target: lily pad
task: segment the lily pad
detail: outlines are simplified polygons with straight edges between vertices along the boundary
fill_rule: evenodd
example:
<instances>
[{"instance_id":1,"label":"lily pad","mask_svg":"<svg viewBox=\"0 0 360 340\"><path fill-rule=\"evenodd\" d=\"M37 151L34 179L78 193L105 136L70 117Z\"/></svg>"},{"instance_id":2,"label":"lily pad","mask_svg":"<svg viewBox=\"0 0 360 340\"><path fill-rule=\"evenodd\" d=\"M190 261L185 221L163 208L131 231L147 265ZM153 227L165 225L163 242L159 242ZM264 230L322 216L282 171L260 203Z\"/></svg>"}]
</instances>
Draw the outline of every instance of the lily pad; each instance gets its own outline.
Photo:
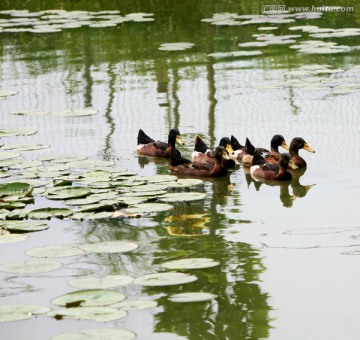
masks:
<instances>
[{"instance_id":1,"label":"lily pad","mask_svg":"<svg viewBox=\"0 0 360 340\"><path fill-rule=\"evenodd\" d=\"M92 168L102 166L109 166L113 165L113 162L109 161L102 160L98 159L87 159L89 160L85 160L70 162L68 163L69 167L76 168Z\"/></svg>"},{"instance_id":2,"label":"lily pad","mask_svg":"<svg viewBox=\"0 0 360 340\"><path fill-rule=\"evenodd\" d=\"M93 220L98 219L109 218L113 216L113 212L103 211L101 212L82 212L76 213L71 216L71 219L80 221L83 220Z\"/></svg>"},{"instance_id":3,"label":"lily pad","mask_svg":"<svg viewBox=\"0 0 360 340\"><path fill-rule=\"evenodd\" d=\"M121 301L125 299L125 295L116 291L95 289L90 289L88 290L82 290L69 293L58 297L52 300L51 302L59 306L70 307L78 307L91 307L104 306L116 303Z\"/></svg>"},{"instance_id":4,"label":"lily pad","mask_svg":"<svg viewBox=\"0 0 360 340\"><path fill-rule=\"evenodd\" d=\"M65 188L59 187L57 187L51 190L48 190L48 196L46 196L50 199L59 200L63 200L76 198L80 198L88 196L91 192L92 191L88 188L84 187L77 187L74 186Z\"/></svg>"},{"instance_id":5,"label":"lily pad","mask_svg":"<svg viewBox=\"0 0 360 340\"><path fill-rule=\"evenodd\" d=\"M176 43L164 43L160 45L159 50L164 51L181 51L189 49L193 47L194 45L194 43L184 42L178 42Z\"/></svg>"},{"instance_id":6,"label":"lily pad","mask_svg":"<svg viewBox=\"0 0 360 340\"><path fill-rule=\"evenodd\" d=\"M175 208L171 205L163 203L142 203L144 204L140 204L124 209L127 213L151 213L168 211L173 209Z\"/></svg>"},{"instance_id":7,"label":"lily pad","mask_svg":"<svg viewBox=\"0 0 360 340\"><path fill-rule=\"evenodd\" d=\"M173 302L185 303L198 302L208 301L212 300L216 298L216 295L210 293L200 292L186 292L188 293L184 293L174 294L169 297L169 300Z\"/></svg>"},{"instance_id":8,"label":"lily pad","mask_svg":"<svg viewBox=\"0 0 360 340\"><path fill-rule=\"evenodd\" d=\"M111 307L115 307L120 309L128 311L131 310L140 310L154 308L158 306L158 304L156 301L150 300L137 300L133 301L125 301L111 305Z\"/></svg>"},{"instance_id":9,"label":"lily pad","mask_svg":"<svg viewBox=\"0 0 360 340\"><path fill-rule=\"evenodd\" d=\"M120 340L118 339L125 340L131 340L136 338L136 335L132 332L124 329L114 328L95 328L93 329L86 329L82 330L78 333L62 333L58 335L51 337L51 340L86 340L93 339Z\"/></svg>"},{"instance_id":10,"label":"lily pad","mask_svg":"<svg viewBox=\"0 0 360 340\"><path fill-rule=\"evenodd\" d=\"M12 96L18 93L18 91L10 90L0 90L0 98L5 98L5 99L10 96Z\"/></svg>"},{"instance_id":11,"label":"lily pad","mask_svg":"<svg viewBox=\"0 0 360 340\"><path fill-rule=\"evenodd\" d=\"M8 183L0 184L0 197L6 196L15 195L19 197L25 197L30 195L32 190L32 188L30 184L21 182L10 182Z\"/></svg>"},{"instance_id":12,"label":"lily pad","mask_svg":"<svg viewBox=\"0 0 360 340\"><path fill-rule=\"evenodd\" d=\"M19 136L27 136L32 135L37 133L37 130L33 129L25 128L13 128L11 129L1 129L0 132L0 137Z\"/></svg>"},{"instance_id":13,"label":"lily pad","mask_svg":"<svg viewBox=\"0 0 360 340\"><path fill-rule=\"evenodd\" d=\"M14 150L19 152L26 151L38 150L45 149L50 147L50 145L42 144L15 144L11 145L5 145L1 148L4 150ZM1 161L1 157L0 159Z\"/></svg>"},{"instance_id":14,"label":"lily pad","mask_svg":"<svg viewBox=\"0 0 360 340\"><path fill-rule=\"evenodd\" d=\"M37 261L31 261L17 262L7 263L0 266L0 271L5 272L11 273L26 274L45 273L59 268L63 265L59 262L53 261L43 261L39 260Z\"/></svg>"},{"instance_id":15,"label":"lily pad","mask_svg":"<svg viewBox=\"0 0 360 340\"><path fill-rule=\"evenodd\" d=\"M20 154L11 152L0 152L0 161L10 159L17 158L21 156ZM1 148L5 150L5 147L3 147Z\"/></svg>"},{"instance_id":16,"label":"lily pad","mask_svg":"<svg viewBox=\"0 0 360 340\"><path fill-rule=\"evenodd\" d=\"M23 320L34 318L38 315L42 315L48 313L51 309L48 307L36 305L27 305L16 304L12 305L0 305L0 322L18 321Z\"/></svg>"},{"instance_id":17,"label":"lily pad","mask_svg":"<svg viewBox=\"0 0 360 340\"><path fill-rule=\"evenodd\" d=\"M31 111L25 110L23 111L13 111L9 113L12 114L17 115L32 116L42 116L47 114L46 112L40 111Z\"/></svg>"},{"instance_id":18,"label":"lily pad","mask_svg":"<svg viewBox=\"0 0 360 340\"><path fill-rule=\"evenodd\" d=\"M40 231L48 229L48 225L45 223L39 222L19 221L6 221L5 223L0 226L3 228L12 232L31 232Z\"/></svg>"},{"instance_id":19,"label":"lily pad","mask_svg":"<svg viewBox=\"0 0 360 340\"><path fill-rule=\"evenodd\" d=\"M166 286L184 284L196 281L197 280L196 276L184 273L172 272L168 272L164 273L160 273L150 274L139 277L135 279L135 283L145 286Z\"/></svg>"},{"instance_id":20,"label":"lily pad","mask_svg":"<svg viewBox=\"0 0 360 340\"><path fill-rule=\"evenodd\" d=\"M241 57L248 57L261 55L262 53L261 51L257 51L253 50L255 51L240 51L224 52L220 52L208 54L208 56L213 58L216 59L230 58Z\"/></svg>"},{"instance_id":21,"label":"lily pad","mask_svg":"<svg viewBox=\"0 0 360 340\"><path fill-rule=\"evenodd\" d=\"M61 319L66 318L82 320L93 320L101 322L108 322L116 320L124 317L128 314L124 310L120 310L115 308L105 307L72 307L74 308L69 308L58 310L51 311L46 315L53 317L57 319Z\"/></svg>"},{"instance_id":22,"label":"lily pad","mask_svg":"<svg viewBox=\"0 0 360 340\"><path fill-rule=\"evenodd\" d=\"M205 193L193 192L178 192L174 193L167 193L159 197L158 199L163 202L181 202L194 201L201 200L205 199L206 195Z\"/></svg>"},{"instance_id":23,"label":"lily pad","mask_svg":"<svg viewBox=\"0 0 360 340\"><path fill-rule=\"evenodd\" d=\"M64 208L55 208L47 207L49 208L44 208L32 210L28 213L28 217L31 219L41 220L42 219L49 219L53 217L62 218L72 215L72 211L68 209Z\"/></svg>"},{"instance_id":24,"label":"lily pad","mask_svg":"<svg viewBox=\"0 0 360 340\"><path fill-rule=\"evenodd\" d=\"M81 246L81 250L82 249L87 252L96 253L121 253L130 252L135 250L140 246L134 242L130 241L118 240L120 241L109 241L101 242L90 244L85 244Z\"/></svg>"},{"instance_id":25,"label":"lily pad","mask_svg":"<svg viewBox=\"0 0 360 340\"><path fill-rule=\"evenodd\" d=\"M196 269L209 268L220 265L219 264L219 262L217 262L209 258L191 258L187 259L184 259L171 261L160 264L162 268L171 269Z\"/></svg>"},{"instance_id":26,"label":"lily pad","mask_svg":"<svg viewBox=\"0 0 360 340\"><path fill-rule=\"evenodd\" d=\"M99 111L92 109L74 109L72 110L66 110L60 111L50 112L51 115L67 117L79 117L93 115L97 113Z\"/></svg>"},{"instance_id":27,"label":"lily pad","mask_svg":"<svg viewBox=\"0 0 360 340\"><path fill-rule=\"evenodd\" d=\"M51 258L62 257L74 256L82 254L84 251L75 245L69 244L57 244L55 245L51 245L33 248L26 251L26 255L33 257Z\"/></svg>"},{"instance_id":28,"label":"lily pad","mask_svg":"<svg viewBox=\"0 0 360 340\"><path fill-rule=\"evenodd\" d=\"M0 243L13 243L23 241L29 237L29 234L12 234L8 233L10 234L1 234L0 237Z\"/></svg>"},{"instance_id":29,"label":"lily pad","mask_svg":"<svg viewBox=\"0 0 360 340\"><path fill-rule=\"evenodd\" d=\"M107 275L103 277L87 277L89 276L79 278L71 279L67 281L69 285L76 288L87 289L106 289L126 285L130 283L134 280L131 276L125 275Z\"/></svg>"}]
</instances>

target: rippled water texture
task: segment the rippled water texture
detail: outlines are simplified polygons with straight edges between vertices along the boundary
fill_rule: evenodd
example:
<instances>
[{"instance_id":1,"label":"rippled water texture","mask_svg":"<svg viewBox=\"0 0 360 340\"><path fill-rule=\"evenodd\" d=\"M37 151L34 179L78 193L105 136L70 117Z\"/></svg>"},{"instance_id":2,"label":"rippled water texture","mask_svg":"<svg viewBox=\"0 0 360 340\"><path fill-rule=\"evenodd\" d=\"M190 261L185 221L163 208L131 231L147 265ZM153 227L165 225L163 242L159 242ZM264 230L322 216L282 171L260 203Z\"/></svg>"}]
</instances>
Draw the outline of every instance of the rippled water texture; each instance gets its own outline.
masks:
<instances>
[{"instance_id":1,"label":"rippled water texture","mask_svg":"<svg viewBox=\"0 0 360 340\"><path fill-rule=\"evenodd\" d=\"M191 157L194 136L199 133L208 145L215 147L222 137L234 135L243 144L247 136L257 146L269 148L273 134L282 134L288 143L296 136L303 137L316 153L300 150L308 165L306 172L290 183L271 185L254 181L240 165L226 178L206 181L195 190L206 193L206 199L195 202L176 203L174 210L133 219L119 218L82 221L52 219L47 222L49 229L33 233L25 241L0 245L1 264L32 259L24 252L29 249L52 244L96 243L102 241L129 240L137 243L139 248L130 253L90 253L58 259L64 266L52 272L32 275L0 272L2 305L28 303L56 308L51 299L76 290L66 281L82 276L128 275L134 278L161 271L161 263L186 258L209 258L219 262L219 266L182 271L197 276L197 281L181 285L165 287L148 287L131 283L114 289L126 295L127 300L155 300L159 306L129 312L125 318L105 323L93 321L57 320L44 316L22 321L0 323L0 337L6 339L23 339L29 335L37 339L48 339L62 332L76 332L85 328L116 327L132 331L141 339L354 339L360 336L358 321L359 292L360 216L358 207L360 155L359 36L358 26L360 6L354 3L354 12L335 12L263 14L261 2L217 1L196 2L146 1L96 1L86 2L60 1L1 1L0 8L0 91L16 91L13 95L0 97L0 129L29 128L37 130L32 136L2 137L1 144L48 144L49 148L21 153L24 159L31 160L60 155L77 155L113 161L117 165L143 176L168 173L168 162L136 155L136 137L140 128L155 139L166 141L169 130L177 125L186 144L178 148L184 156ZM177 303L168 299L173 293L206 292L216 295L215 299L203 302ZM93 108L97 114L77 117L54 115L55 111ZM34 202L36 207L48 206L47 200L39 195ZM56 9L64 12L37 12ZM29 10L33 15L18 10Z\"/></svg>"}]
</instances>

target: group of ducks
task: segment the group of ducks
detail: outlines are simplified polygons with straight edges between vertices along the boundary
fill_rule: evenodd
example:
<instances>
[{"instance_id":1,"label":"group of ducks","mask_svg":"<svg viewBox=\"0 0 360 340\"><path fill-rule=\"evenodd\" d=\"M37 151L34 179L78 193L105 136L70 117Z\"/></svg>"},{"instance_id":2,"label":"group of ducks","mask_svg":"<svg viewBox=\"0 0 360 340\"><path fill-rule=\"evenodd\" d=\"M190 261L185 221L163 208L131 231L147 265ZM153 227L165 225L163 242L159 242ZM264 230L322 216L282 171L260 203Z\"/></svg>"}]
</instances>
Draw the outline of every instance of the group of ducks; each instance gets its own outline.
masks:
<instances>
[{"instance_id":1,"label":"group of ducks","mask_svg":"<svg viewBox=\"0 0 360 340\"><path fill-rule=\"evenodd\" d=\"M271 139L270 150L262 148L255 148L247 137L243 147L234 136L222 138L215 150L211 150L205 143L200 136L196 135L194 149L192 153L192 160L185 159L176 147L176 143L183 145L185 144L182 139L179 131L176 127L170 130L167 143L155 140L146 135L143 130L139 130L137 141L137 153L144 156L169 158L169 168L172 173L191 176L212 177L219 177L228 175L228 169L234 168L238 163L242 164L244 168L250 169L250 172L253 177L280 181L291 180L292 176L292 170L305 169L307 165L305 160L299 154L299 150L303 149L315 154L315 151L300 137L295 137L288 146L283 136L277 134ZM279 153L279 146L290 152L288 153Z\"/></svg>"}]
</instances>

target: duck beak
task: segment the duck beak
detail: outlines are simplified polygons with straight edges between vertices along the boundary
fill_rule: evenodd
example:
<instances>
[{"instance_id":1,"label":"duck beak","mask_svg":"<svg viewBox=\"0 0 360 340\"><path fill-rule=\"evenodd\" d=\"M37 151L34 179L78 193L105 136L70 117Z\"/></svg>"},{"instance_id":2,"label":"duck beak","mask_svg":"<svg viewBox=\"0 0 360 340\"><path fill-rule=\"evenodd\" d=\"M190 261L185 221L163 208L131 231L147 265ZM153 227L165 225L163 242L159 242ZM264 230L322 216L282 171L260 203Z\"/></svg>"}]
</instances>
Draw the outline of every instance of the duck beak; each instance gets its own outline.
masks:
<instances>
[{"instance_id":1,"label":"duck beak","mask_svg":"<svg viewBox=\"0 0 360 340\"><path fill-rule=\"evenodd\" d=\"M232 155L234 154L234 151L231 145L232 144L227 144L226 147L227 152Z\"/></svg>"},{"instance_id":2,"label":"duck beak","mask_svg":"<svg viewBox=\"0 0 360 340\"><path fill-rule=\"evenodd\" d=\"M181 145L185 145L185 144L182 139L180 135L177 135L176 138L176 142Z\"/></svg>"},{"instance_id":3,"label":"duck beak","mask_svg":"<svg viewBox=\"0 0 360 340\"><path fill-rule=\"evenodd\" d=\"M224 150L222 154L222 158L228 160L230 160L231 159L227 151L228 150Z\"/></svg>"},{"instance_id":4,"label":"duck beak","mask_svg":"<svg viewBox=\"0 0 360 340\"><path fill-rule=\"evenodd\" d=\"M282 146L285 150L289 150L289 147L285 141L283 141L281 145L281 148Z\"/></svg>"},{"instance_id":5,"label":"duck beak","mask_svg":"<svg viewBox=\"0 0 360 340\"><path fill-rule=\"evenodd\" d=\"M290 159L288 165L289 167L295 170L299 169L298 168L298 166L296 166L292 160L293 159Z\"/></svg>"},{"instance_id":6,"label":"duck beak","mask_svg":"<svg viewBox=\"0 0 360 340\"><path fill-rule=\"evenodd\" d=\"M315 152L306 142L303 148L305 150L312 153L316 153Z\"/></svg>"}]
</instances>

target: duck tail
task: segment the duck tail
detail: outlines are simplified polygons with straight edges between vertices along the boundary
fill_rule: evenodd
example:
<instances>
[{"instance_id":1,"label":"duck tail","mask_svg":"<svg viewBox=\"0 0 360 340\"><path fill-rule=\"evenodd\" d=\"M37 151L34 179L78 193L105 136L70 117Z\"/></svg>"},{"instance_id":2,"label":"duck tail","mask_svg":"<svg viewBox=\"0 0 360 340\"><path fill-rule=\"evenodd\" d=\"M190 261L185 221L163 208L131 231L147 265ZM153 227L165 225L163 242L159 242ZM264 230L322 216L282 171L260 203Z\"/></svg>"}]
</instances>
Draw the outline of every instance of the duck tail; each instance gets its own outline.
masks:
<instances>
[{"instance_id":1,"label":"duck tail","mask_svg":"<svg viewBox=\"0 0 360 340\"><path fill-rule=\"evenodd\" d=\"M255 149L254 145L252 144L248 138L246 138L245 147L245 151L247 154L254 155Z\"/></svg>"},{"instance_id":2,"label":"duck tail","mask_svg":"<svg viewBox=\"0 0 360 340\"><path fill-rule=\"evenodd\" d=\"M194 146L194 151L200 152L202 153L206 153L209 149L207 145L205 143L201 138L200 136L196 135L194 141L195 145Z\"/></svg>"},{"instance_id":3,"label":"duck tail","mask_svg":"<svg viewBox=\"0 0 360 340\"><path fill-rule=\"evenodd\" d=\"M150 143L155 142L153 139L146 135L142 129L139 129L137 140L137 144L139 145L140 144L146 144Z\"/></svg>"},{"instance_id":4,"label":"duck tail","mask_svg":"<svg viewBox=\"0 0 360 340\"><path fill-rule=\"evenodd\" d=\"M244 147L238 142L237 138L232 135L231 136L231 145L234 151L242 149Z\"/></svg>"}]
</instances>

